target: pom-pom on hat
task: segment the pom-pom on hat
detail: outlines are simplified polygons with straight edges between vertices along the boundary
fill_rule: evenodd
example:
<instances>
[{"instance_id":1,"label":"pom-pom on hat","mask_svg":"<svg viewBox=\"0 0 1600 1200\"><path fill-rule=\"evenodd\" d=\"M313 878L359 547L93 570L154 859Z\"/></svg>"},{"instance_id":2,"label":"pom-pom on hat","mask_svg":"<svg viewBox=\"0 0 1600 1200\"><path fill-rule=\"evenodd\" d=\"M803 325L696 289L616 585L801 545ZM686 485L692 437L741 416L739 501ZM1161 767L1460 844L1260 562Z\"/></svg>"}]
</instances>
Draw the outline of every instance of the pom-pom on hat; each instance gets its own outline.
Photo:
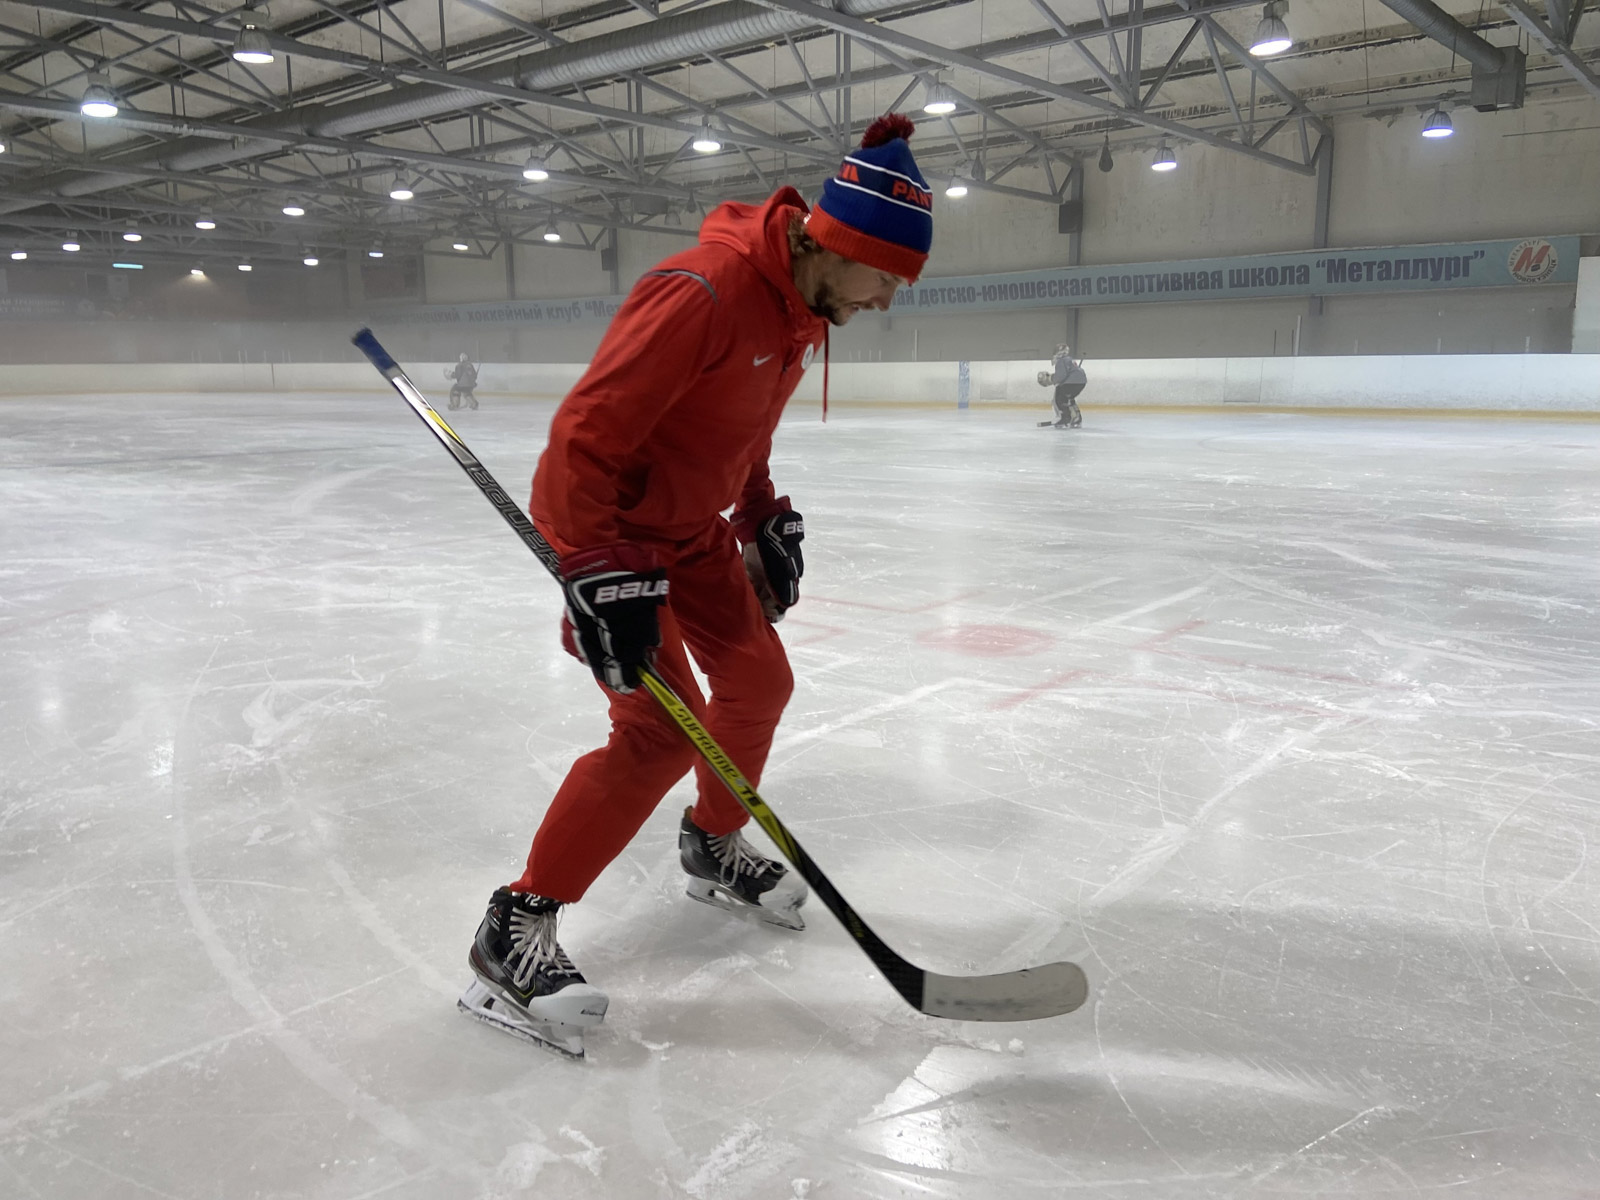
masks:
<instances>
[{"instance_id":1,"label":"pom-pom on hat","mask_svg":"<svg viewBox=\"0 0 1600 1200\"><path fill-rule=\"evenodd\" d=\"M916 165L907 141L916 127L904 114L892 113L876 119L866 130L860 147L845 157L837 174L827 182L807 222L806 232L820 245L850 259L915 282L925 265L932 239L932 193Z\"/></svg>"}]
</instances>

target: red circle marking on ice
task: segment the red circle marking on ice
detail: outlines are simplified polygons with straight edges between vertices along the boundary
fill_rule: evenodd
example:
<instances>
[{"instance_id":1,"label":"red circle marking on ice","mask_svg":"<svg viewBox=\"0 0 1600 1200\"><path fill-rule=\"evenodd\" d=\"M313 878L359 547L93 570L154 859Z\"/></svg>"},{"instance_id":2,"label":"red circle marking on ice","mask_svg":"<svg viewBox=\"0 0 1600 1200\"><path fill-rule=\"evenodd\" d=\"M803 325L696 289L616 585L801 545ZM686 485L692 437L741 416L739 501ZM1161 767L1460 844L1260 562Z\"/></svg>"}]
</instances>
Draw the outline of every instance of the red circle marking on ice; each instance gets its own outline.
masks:
<instances>
[{"instance_id":1,"label":"red circle marking on ice","mask_svg":"<svg viewBox=\"0 0 1600 1200\"><path fill-rule=\"evenodd\" d=\"M964 625L931 629L918 635L917 640L922 645L966 655L986 657L1022 656L1042 650L1055 642L1051 635L1038 630L1006 625Z\"/></svg>"}]
</instances>

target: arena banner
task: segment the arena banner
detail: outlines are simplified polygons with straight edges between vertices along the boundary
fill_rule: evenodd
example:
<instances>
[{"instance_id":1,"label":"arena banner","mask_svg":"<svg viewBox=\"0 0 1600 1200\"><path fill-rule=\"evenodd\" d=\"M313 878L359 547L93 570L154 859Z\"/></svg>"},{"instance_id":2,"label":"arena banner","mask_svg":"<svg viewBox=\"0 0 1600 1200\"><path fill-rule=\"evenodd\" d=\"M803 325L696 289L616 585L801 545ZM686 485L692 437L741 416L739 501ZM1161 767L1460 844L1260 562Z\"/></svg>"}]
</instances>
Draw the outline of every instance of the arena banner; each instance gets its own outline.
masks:
<instances>
[{"instance_id":1,"label":"arena banner","mask_svg":"<svg viewBox=\"0 0 1600 1200\"><path fill-rule=\"evenodd\" d=\"M894 312L939 314L1134 303L1305 297L1327 295L1571 283L1576 282L1580 241L1576 235L1475 242L1308 251L1209 259L1046 269L985 275L926 279L896 295Z\"/></svg>"},{"instance_id":2,"label":"arena banner","mask_svg":"<svg viewBox=\"0 0 1600 1200\"><path fill-rule=\"evenodd\" d=\"M1575 283L1580 248L1577 235L1475 242L1303 251L1221 258L1043 269L992 274L928 278L897 293L893 313L957 314L1113 304L1279 298ZM583 298L375 308L372 316L387 323L452 325L509 324L548 329L607 324L622 303L622 295Z\"/></svg>"},{"instance_id":3,"label":"arena banner","mask_svg":"<svg viewBox=\"0 0 1600 1200\"><path fill-rule=\"evenodd\" d=\"M624 296L603 296L567 299L523 300L500 302L417 306L413 305L372 307L371 317L387 324L417 324L469 326L483 324L509 324L546 328L564 328L587 325L603 325L609 322L621 306Z\"/></svg>"}]
</instances>

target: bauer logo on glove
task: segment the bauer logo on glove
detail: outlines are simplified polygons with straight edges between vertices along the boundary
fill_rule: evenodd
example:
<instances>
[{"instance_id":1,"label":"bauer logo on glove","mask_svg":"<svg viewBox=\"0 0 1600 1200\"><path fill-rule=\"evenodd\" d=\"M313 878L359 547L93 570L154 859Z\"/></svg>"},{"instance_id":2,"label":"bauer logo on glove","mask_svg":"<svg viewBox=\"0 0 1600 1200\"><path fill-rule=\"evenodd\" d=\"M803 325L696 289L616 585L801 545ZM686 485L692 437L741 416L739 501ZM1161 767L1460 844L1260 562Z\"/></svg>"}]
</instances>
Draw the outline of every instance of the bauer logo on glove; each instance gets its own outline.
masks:
<instances>
[{"instance_id":1,"label":"bauer logo on glove","mask_svg":"<svg viewBox=\"0 0 1600 1200\"><path fill-rule=\"evenodd\" d=\"M804 560L800 545L805 535L803 516L788 507L790 499L786 496L775 499L762 517L736 513L735 528L743 547L747 573L768 621L776 624L799 599L798 582L804 572Z\"/></svg>"},{"instance_id":2,"label":"bauer logo on glove","mask_svg":"<svg viewBox=\"0 0 1600 1200\"><path fill-rule=\"evenodd\" d=\"M594 603L599 604L606 604L616 601L651 597L656 596L664 598L668 595L669 582L664 578L657 581L645 580L634 581L618 585L609 585L598 588L594 593Z\"/></svg>"},{"instance_id":3,"label":"bauer logo on glove","mask_svg":"<svg viewBox=\"0 0 1600 1200\"><path fill-rule=\"evenodd\" d=\"M661 642L658 610L668 597L669 581L652 552L638 545L620 543L568 554L561 560L561 575L567 599L566 620L573 634L567 649L589 665L597 680L612 690L626 695L641 685L639 670L650 665Z\"/></svg>"}]
</instances>

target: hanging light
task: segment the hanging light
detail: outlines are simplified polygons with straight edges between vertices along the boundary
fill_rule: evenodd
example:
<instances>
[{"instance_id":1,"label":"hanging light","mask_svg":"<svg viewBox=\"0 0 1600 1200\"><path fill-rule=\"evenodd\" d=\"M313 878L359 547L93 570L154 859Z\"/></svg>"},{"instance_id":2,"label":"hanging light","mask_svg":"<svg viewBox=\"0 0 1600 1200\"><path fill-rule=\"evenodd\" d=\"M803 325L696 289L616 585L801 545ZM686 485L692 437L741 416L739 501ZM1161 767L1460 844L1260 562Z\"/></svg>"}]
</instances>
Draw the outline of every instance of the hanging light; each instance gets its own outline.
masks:
<instances>
[{"instance_id":1,"label":"hanging light","mask_svg":"<svg viewBox=\"0 0 1600 1200\"><path fill-rule=\"evenodd\" d=\"M414 189L402 178L397 176L394 184L388 193L391 199L397 201L409 201L414 198Z\"/></svg>"},{"instance_id":2,"label":"hanging light","mask_svg":"<svg viewBox=\"0 0 1600 1200\"><path fill-rule=\"evenodd\" d=\"M1287 8L1287 0L1269 0L1264 6L1263 14L1248 50L1250 54L1257 57L1268 57L1280 54L1292 47L1293 41L1283 18Z\"/></svg>"},{"instance_id":3,"label":"hanging light","mask_svg":"<svg viewBox=\"0 0 1600 1200\"><path fill-rule=\"evenodd\" d=\"M122 240L131 243L137 243L143 240L142 235L136 229L129 229L122 233Z\"/></svg>"},{"instance_id":4,"label":"hanging light","mask_svg":"<svg viewBox=\"0 0 1600 1200\"><path fill-rule=\"evenodd\" d=\"M470 248L468 244L464 242L455 242L453 245L453 249L459 252L464 252L469 250Z\"/></svg>"},{"instance_id":5,"label":"hanging light","mask_svg":"<svg viewBox=\"0 0 1600 1200\"><path fill-rule=\"evenodd\" d=\"M282 213L287 216L294 218L303 217L306 212L305 208L296 200L289 200L282 208Z\"/></svg>"},{"instance_id":6,"label":"hanging light","mask_svg":"<svg viewBox=\"0 0 1600 1200\"><path fill-rule=\"evenodd\" d=\"M543 240L549 243L558 243L562 241L562 236L553 222L547 229L543 235Z\"/></svg>"},{"instance_id":7,"label":"hanging light","mask_svg":"<svg viewBox=\"0 0 1600 1200\"><path fill-rule=\"evenodd\" d=\"M205 273L203 269L199 267L194 267L189 270L189 276L197 278L205 278Z\"/></svg>"},{"instance_id":8,"label":"hanging light","mask_svg":"<svg viewBox=\"0 0 1600 1200\"><path fill-rule=\"evenodd\" d=\"M4 154L8 148L8 144L2 139L0 139L0 154Z\"/></svg>"},{"instance_id":9,"label":"hanging light","mask_svg":"<svg viewBox=\"0 0 1600 1200\"><path fill-rule=\"evenodd\" d=\"M1426 115L1422 132L1423 137L1433 139L1440 139L1452 137L1454 132L1452 120L1446 111L1441 106L1437 106Z\"/></svg>"},{"instance_id":10,"label":"hanging light","mask_svg":"<svg viewBox=\"0 0 1600 1200\"><path fill-rule=\"evenodd\" d=\"M116 97L110 86L110 79L103 71L96 71L91 73L80 103L80 112L85 116L98 119L108 119L116 116L119 111L119 105Z\"/></svg>"},{"instance_id":11,"label":"hanging light","mask_svg":"<svg viewBox=\"0 0 1600 1200\"><path fill-rule=\"evenodd\" d=\"M1156 152L1151 165L1151 169L1158 172L1169 172L1175 170L1178 164L1173 151L1165 138L1163 138Z\"/></svg>"},{"instance_id":12,"label":"hanging light","mask_svg":"<svg viewBox=\"0 0 1600 1200\"><path fill-rule=\"evenodd\" d=\"M945 195L950 198L956 199L966 196L969 189L965 177L958 175L952 177L945 190Z\"/></svg>"},{"instance_id":13,"label":"hanging light","mask_svg":"<svg viewBox=\"0 0 1600 1200\"><path fill-rule=\"evenodd\" d=\"M80 251L81 247L76 235L72 234L62 244L61 249L66 252L73 253Z\"/></svg>"},{"instance_id":14,"label":"hanging light","mask_svg":"<svg viewBox=\"0 0 1600 1200\"><path fill-rule=\"evenodd\" d=\"M957 106L950 90L946 85L936 80L926 83L926 94L923 112L932 115L946 115L955 111Z\"/></svg>"},{"instance_id":15,"label":"hanging light","mask_svg":"<svg viewBox=\"0 0 1600 1200\"><path fill-rule=\"evenodd\" d=\"M237 264L237 269L238 271L247 273L253 271L253 266L249 261L245 261Z\"/></svg>"},{"instance_id":16,"label":"hanging light","mask_svg":"<svg viewBox=\"0 0 1600 1200\"><path fill-rule=\"evenodd\" d=\"M1098 160L1098 169L1103 173L1109 173L1114 167L1109 140L1109 135L1106 135Z\"/></svg>"},{"instance_id":17,"label":"hanging light","mask_svg":"<svg viewBox=\"0 0 1600 1200\"><path fill-rule=\"evenodd\" d=\"M310 253L306 253L302 260L305 267L315 267L319 265L319 258L315 255Z\"/></svg>"},{"instance_id":18,"label":"hanging light","mask_svg":"<svg viewBox=\"0 0 1600 1200\"><path fill-rule=\"evenodd\" d=\"M715 135L708 120L703 121L699 131L692 143L692 147L696 152L704 154L711 154L719 152L722 148L722 143Z\"/></svg>"},{"instance_id":19,"label":"hanging light","mask_svg":"<svg viewBox=\"0 0 1600 1200\"><path fill-rule=\"evenodd\" d=\"M142 264L129 262L112 262L112 267L117 269L136 270L140 270L144 269Z\"/></svg>"},{"instance_id":20,"label":"hanging light","mask_svg":"<svg viewBox=\"0 0 1600 1200\"><path fill-rule=\"evenodd\" d=\"M368 258L379 259L384 258L384 252L380 243L374 243L367 252Z\"/></svg>"},{"instance_id":21,"label":"hanging light","mask_svg":"<svg viewBox=\"0 0 1600 1200\"><path fill-rule=\"evenodd\" d=\"M529 157L523 168L522 173L524 179L531 182L543 182L549 179L549 173L542 159L536 155Z\"/></svg>"},{"instance_id":22,"label":"hanging light","mask_svg":"<svg viewBox=\"0 0 1600 1200\"><path fill-rule=\"evenodd\" d=\"M216 222L209 213L204 213L194 221L195 227L200 230L207 231L214 230L217 226Z\"/></svg>"},{"instance_id":23,"label":"hanging light","mask_svg":"<svg viewBox=\"0 0 1600 1200\"><path fill-rule=\"evenodd\" d=\"M234 61L250 65L264 65L272 63L276 59L266 33L253 24L246 24L240 31L233 44L231 55Z\"/></svg>"},{"instance_id":24,"label":"hanging light","mask_svg":"<svg viewBox=\"0 0 1600 1200\"><path fill-rule=\"evenodd\" d=\"M25 261L28 257L28 253L24 250L20 250L11 251L11 259L14 261Z\"/></svg>"}]
</instances>

